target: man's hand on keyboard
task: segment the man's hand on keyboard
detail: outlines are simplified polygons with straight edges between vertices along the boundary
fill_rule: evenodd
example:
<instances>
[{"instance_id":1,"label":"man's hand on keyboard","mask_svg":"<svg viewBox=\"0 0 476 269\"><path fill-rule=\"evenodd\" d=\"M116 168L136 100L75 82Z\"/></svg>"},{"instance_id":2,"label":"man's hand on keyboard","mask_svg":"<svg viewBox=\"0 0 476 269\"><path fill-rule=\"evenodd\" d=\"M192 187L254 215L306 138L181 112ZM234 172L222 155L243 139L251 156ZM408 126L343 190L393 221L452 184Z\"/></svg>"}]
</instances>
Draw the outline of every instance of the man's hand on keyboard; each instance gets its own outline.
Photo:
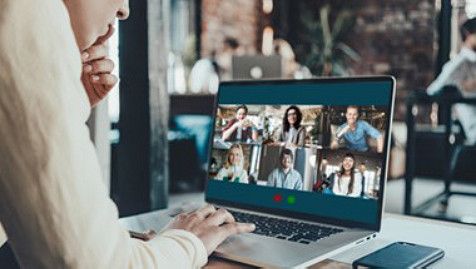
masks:
<instances>
[{"instance_id":1,"label":"man's hand on keyboard","mask_svg":"<svg viewBox=\"0 0 476 269\"><path fill-rule=\"evenodd\" d=\"M173 220L169 224L165 229L182 229L193 233L203 242L209 255L215 250L218 245L231 235L241 233L247 233L252 232L255 228L254 224L235 222L234 218L227 210L223 209L216 210L214 206L208 205L198 210L190 213L184 213L180 214Z\"/></svg>"}]
</instances>

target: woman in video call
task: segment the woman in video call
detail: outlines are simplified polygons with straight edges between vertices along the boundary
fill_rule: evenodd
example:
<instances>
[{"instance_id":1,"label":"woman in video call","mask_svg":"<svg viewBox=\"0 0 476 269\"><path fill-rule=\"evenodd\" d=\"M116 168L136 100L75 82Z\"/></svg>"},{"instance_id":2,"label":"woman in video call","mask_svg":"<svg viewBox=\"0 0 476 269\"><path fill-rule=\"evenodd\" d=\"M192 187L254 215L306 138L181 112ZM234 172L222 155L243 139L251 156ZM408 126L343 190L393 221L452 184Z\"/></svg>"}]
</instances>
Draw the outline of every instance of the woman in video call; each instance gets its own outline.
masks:
<instances>
[{"instance_id":1,"label":"woman in video call","mask_svg":"<svg viewBox=\"0 0 476 269\"><path fill-rule=\"evenodd\" d=\"M299 146L303 147L305 143L306 133L306 129L301 124L302 118L302 114L299 108L293 105L287 108L283 117L283 121L282 128L279 130L277 140L282 142L282 146L293 147Z\"/></svg>"},{"instance_id":2,"label":"woman in video call","mask_svg":"<svg viewBox=\"0 0 476 269\"><path fill-rule=\"evenodd\" d=\"M346 110L346 118L347 122L343 124L338 128L337 133L335 138L331 144L331 148L335 149L339 148L339 140L343 139L346 143L345 149L364 152L369 150L367 142L367 136L371 137L377 141L377 152L380 153L383 151L383 146L384 142L383 137L378 130L371 125L367 121L359 120L359 108L356 106L348 106Z\"/></svg>"},{"instance_id":3,"label":"woman in video call","mask_svg":"<svg viewBox=\"0 0 476 269\"><path fill-rule=\"evenodd\" d=\"M358 197L361 195L362 187L362 174L355 169L356 165L356 160L353 154L347 153L344 158L342 162L341 170L337 173L332 174L331 177L334 177L332 190L334 194L338 195L354 197Z\"/></svg>"},{"instance_id":4,"label":"woman in video call","mask_svg":"<svg viewBox=\"0 0 476 269\"><path fill-rule=\"evenodd\" d=\"M227 158L224 167L219 170L217 177L218 180L243 183L248 183L248 176L247 172L243 167L243 151L241 145L237 144L233 144L228 151Z\"/></svg>"}]
</instances>

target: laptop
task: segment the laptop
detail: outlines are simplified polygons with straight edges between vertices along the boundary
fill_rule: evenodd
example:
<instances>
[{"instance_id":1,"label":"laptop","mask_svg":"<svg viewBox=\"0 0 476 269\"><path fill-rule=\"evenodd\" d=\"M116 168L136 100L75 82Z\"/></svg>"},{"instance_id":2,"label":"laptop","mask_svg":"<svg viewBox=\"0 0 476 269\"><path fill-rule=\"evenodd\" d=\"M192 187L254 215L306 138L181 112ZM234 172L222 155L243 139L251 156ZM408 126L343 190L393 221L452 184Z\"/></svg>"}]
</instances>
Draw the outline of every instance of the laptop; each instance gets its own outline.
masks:
<instances>
[{"instance_id":1,"label":"laptop","mask_svg":"<svg viewBox=\"0 0 476 269\"><path fill-rule=\"evenodd\" d=\"M233 56L232 61L232 76L234 80L240 79L241 80L264 79L274 79L282 77L282 66L281 57L274 55L270 56L260 55L246 55L244 56Z\"/></svg>"},{"instance_id":2,"label":"laptop","mask_svg":"<svg viewBox=\"0 0 476 269\"><path fill-rule=\"evenodd\" d=\"M216 100L213 131L209 152L210 162L205 196L206 202L228 209L237 221L256 223L257 229L252 233L231 236L216 249L216 256L261 267L302 267L309 266L375 237L380 230L381 224L395 93L395 79L389 75L376 77L324 78L305 80L234 81L221 83ZM333 129L342 130L347 125L352 125L351 113L357 113L356 128L348 128L347 134L338 138ZM241 126L234 125L237 121L242 121ZM340 143L332 147L334 140Z\"/></svg>"}]
</instances>

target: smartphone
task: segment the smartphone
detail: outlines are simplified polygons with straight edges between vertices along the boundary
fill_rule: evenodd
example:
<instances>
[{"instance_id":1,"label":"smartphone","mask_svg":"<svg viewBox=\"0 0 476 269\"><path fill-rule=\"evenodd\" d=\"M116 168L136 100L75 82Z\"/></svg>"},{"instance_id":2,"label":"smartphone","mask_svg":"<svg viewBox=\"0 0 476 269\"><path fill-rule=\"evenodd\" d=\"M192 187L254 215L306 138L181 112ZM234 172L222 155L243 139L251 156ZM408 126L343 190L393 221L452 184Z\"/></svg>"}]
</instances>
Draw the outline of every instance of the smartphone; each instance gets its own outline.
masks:
<instances>
[{"instance_id":1,"label":"smartphone","mask_svg":"<svg viewBox=\"0 0 476 269\"><path fill-rule=\"evenodd\" d=\"M405 242L395 242L363 257L362 257L352 263L352 268L420 268L425 267L435 262L444 257L444 252L442 249L431 247Z\"/></svg>"}]
</instances>

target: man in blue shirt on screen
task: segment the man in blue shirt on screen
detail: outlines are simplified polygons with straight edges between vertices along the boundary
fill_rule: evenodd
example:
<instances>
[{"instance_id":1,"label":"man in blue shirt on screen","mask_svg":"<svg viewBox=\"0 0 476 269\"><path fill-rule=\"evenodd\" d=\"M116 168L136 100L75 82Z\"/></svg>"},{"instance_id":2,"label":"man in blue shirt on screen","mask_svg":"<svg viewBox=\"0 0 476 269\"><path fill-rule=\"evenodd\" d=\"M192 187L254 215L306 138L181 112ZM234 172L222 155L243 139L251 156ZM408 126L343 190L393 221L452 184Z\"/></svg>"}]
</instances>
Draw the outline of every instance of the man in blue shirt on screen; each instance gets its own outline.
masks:
<instances>
[{"instance_id":1,"label":"man in blue shirt on screen","mask_svg":"<svg viewBox=\"0 0 476 269\"><path fill-rule=\"evenodd\" d=\"M381 133L367 122L363 120L358 120L359 114L359 108L356 106L348 106L346 112L347 122L341 125L337 130L336 139L332 141L331 148L336 149L339 147L338 141L343 138L346 143L346 149L353 151L359 151L363 152L368 151L369 148L367 144L367 135L377 140L377 152L380 153L383 151L383 146L384 142Z\"/></svg>"},{"instance_id":2,"label":"man in blue shirt on screen","mask_svg":"<svg viewBox=\"0 0 476 269\"><path fill-rule=\"evenodd\" d=\"M299 172L292 168L293 162L293 154L290 149L284 148L280 155L280 166L272 171L268 177L267 185L271 187L286 188L286 189L303 190L303 185L302 178Z\"/></svg>"}]
</instances>

